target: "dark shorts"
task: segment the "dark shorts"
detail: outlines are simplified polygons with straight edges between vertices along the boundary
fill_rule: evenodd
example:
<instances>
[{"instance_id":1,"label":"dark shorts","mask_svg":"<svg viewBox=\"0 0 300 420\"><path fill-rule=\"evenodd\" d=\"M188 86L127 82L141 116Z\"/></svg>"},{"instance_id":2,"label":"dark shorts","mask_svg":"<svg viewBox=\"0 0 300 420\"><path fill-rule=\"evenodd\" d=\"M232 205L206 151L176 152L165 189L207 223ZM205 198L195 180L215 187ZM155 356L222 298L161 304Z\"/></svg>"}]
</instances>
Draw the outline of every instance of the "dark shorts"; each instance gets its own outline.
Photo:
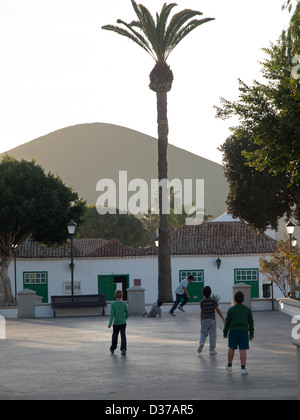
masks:
<instances>
[{"instance_id":1,"label":"dark shorts","mask_svg":"<svg viewBox=\"0 0 300 420\"><path fill-rule=\"evenodd\" d=\"M229 331L228 340L228 347L234 349L247 350L249 349L249 335L247 331Z\"/></svg>"}]
</instances>

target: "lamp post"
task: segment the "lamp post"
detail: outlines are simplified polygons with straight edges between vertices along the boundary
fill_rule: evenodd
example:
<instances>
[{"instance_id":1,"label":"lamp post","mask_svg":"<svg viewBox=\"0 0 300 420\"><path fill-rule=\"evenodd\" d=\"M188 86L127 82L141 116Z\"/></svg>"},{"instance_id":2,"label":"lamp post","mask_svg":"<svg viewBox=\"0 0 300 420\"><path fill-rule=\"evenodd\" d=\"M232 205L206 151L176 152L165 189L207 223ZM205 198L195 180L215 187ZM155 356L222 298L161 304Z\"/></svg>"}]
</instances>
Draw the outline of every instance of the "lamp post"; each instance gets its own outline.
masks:
<instances>
[{"instance_id":1,"label":"lamp post","mask_svg":"<svg viewBox=\"0 0 300 420\"><path fill-rule=\"evenodd\" d=\"M67 225L67 226L71 241L71 262L70 266L71 270L71 294L73 297L74 293L74 272L73 253L73 236L75 233L76 228L77 224L71 219Z\"/></svg>"},{"instance_id":2,"label":"lamp post","mask_svg":"<svg viewBox=\"0 0 300 420\"><path fill-rule=\"evenodd\" d=\"M15 300L17 304L17 267L16 263L17 249L18 246L13 244L12 247L12 249L14 257L14 279L15 295Z\"/></svg>"},{"instance_id":3,"label":"lamp post","mask_svg":"<svg viewBox=\"0 0 300 420\"><path fill-rule=\"evenodd\" d=\"M294 252L294 248L296 247L297 243L297 239L293 236L291 240L292 252L293 254ZM293 277L293 296L295 299L296 295L296 287L295 280Z\"/></svg>"},{"instance_id":4,"label":"lamp post","mask_svg":"<svg viewBox=\"0 0 300 420\"><path fill-rule=\"evenodd\" d=\"M290 240L289 244L290 242L289 249L291 253L292 251L292 236L294 232L295 226L291 221L290 222L286 224L286 230L288 235L289 235ZM290 273L291 291L291 297L294 297L293 277L292 264L290 266Z\"/></svg>"}]
</instances>

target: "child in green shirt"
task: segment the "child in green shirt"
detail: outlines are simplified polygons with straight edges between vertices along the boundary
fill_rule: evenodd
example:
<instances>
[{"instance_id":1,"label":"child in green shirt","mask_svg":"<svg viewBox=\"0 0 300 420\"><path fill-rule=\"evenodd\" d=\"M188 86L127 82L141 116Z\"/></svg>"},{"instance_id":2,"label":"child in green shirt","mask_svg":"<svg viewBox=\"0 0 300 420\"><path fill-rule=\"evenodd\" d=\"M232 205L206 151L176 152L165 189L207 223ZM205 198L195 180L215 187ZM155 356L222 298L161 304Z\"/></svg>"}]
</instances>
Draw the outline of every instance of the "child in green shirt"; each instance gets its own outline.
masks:
<instances>
[{"instance_id":1,"label":"child in green shirt","mask_svg":"<svg viewBox=\"0 0 300 420\"><path fill-rule=\"evenodd\" d=\"M129 316L128 308L126 304L122 300L123 294L121 290L116 290L115 295L116 301L112 303L111 307L110 316L110 320L108 326L109 329L113 325L112 343L110 349L111 354L114 354L114 350L117 348L118 340L118 336L120 332L121 338L121 354L126 355L127 348L126 331L126 322Z\"/></svg>"},{"instance_id":2,"label":"child in green shirt","mask_svg":"<svg viewBox=\"0 0 300 420\"><path fill-rule=\"evenodd\" d=\"M252 341L254 337L254 323L251 309L241 303L245 302L243 292L239 291L234 296L236 304L228 309L227 315L223 332L225 339L228 335L228 364L226 368L227 372L232 372L232 363L235 351L239 347L241 364L241 374L244 375L248 374L246 367L246 350L249 349L249 334Z\"/></svg>"}]
</instances>

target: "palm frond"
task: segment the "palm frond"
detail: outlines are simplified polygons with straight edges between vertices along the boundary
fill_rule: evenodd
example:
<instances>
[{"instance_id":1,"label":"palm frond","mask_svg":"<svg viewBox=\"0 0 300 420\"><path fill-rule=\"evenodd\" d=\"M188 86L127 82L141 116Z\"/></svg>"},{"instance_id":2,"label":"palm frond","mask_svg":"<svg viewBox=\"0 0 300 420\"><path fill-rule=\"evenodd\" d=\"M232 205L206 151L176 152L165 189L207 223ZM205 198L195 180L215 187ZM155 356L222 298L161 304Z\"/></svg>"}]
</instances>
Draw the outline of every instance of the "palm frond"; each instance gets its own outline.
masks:
<instances>
[{"instance_id":1,"label":"palm frond","mask_svg":"<svg viewBox=\"0 0 300 420\"><path fill-rule=\"evenodd\" d=\"M130 24L130 26L135 27L139 27L137 28L142 29L142 26L140 21L132 21Z\"/></svg>"},{"instance_id":2,"label":"palm frond","mask_svg":"<svg viewBox=\"0 0 300 420\"><path fill-rule=\"evenodd\" d=\"M162 57L164 54L165 40L165 34L167 22L170 14L173 8L178 5L176 3L172 3L168 5L165 3L163 6L160 14L157 13L157 20L156 27L158 43L159 55Z\"/></svg>"},{"instance_id":3,"label":"palm frond","mask_svg":"<svg viewBox=\"0 0 300 420\"><path fill-rule=\"evenodd\" d=\"M155 22L151 14L147 8L142 5L137 6L140 8L141 14L141 19L142 29L150 43L152 47L153 51L155 51L156 56L158 56L158 50L157 45L158 43Z\"/></svg>"},{"instance_id":4,"label":"palm frond","mask_svg":"<svg viewBox=\"0 0 300 420\"><path fill-rule=\"evenodd\" d=\"M137 4L134 0L131 0L132 4L133 7L137 16L139 21L141 21L141 15L140 10Z\"/></svg>"},{"instance_id":5,"label":"palm frond","mask_svg":"<svg viewBox=\"0 0 300 420\"><path fill-rule=\"evenodd\" d=\"M142 42L135 36L128 31L120 27L112 25L106 25L102 26L102 29L112 31L128 38L135 42L137 44L146 51L155 59L150 49L150 51L149 51L145 44Z\"/></svg>"},{"instance_id":6,"label":"palm frond","mask_svg":"<svg viewBox=\"0 0 300 420\"><path fill-rule=\"evenodd\" d=\"M198 15L202 15L202 12L196 11L194 11L190 9L184 9L184 10L177 13L173 16L168 26L165 37L165 46L169 45L176 34L182 27L187 21L193 18Z\"/></svg>"},{"instance_id":7,"label":"palm frond","mask_svg":"<svg viewBox=\"0 0 300 420\"><path fill-rule=\"evenodd\" d=\"M200 20L196 19L191 21L182 28L181 30L177 31L177 32L169 44L167 48L166 55L166 60L170 54L173 50L178 44L180 42L193 30L199 26L209 21L211 21L215 19L213 18L205 18Z\"/></svg>"},{"instance_id":8,"label":"palm frond","mask_svg":"<svg viewBox=\"0 0 300 420\"><path fill-rule=\"evenodd\" d=\"M175 3L163 4L160 14L156 13L156 22L147 8L141 4L137 4L135 0L131 0L135 12L138 20L133 20L130 24L119 19L117 22L123 25L127 29L112 25L106 25L101 28L113 31L130 39L145 50L157 62L164 62L179 42L194 29L204 23L214 19L213 18L197 19L192 19L203 14L200 12L189 9L185 9L173 15L168 25L169 16L172 10L177 4Z\"/></svg>"},{"instance_id":9,"label":"palm frond","mask_svg":"<svg viewBox=\"0 0 300 420\"><path fill-rule=\"evenodd\" d=\"M140 42L142 43L149 54L155 59L155 58L153 55L153 53L149 44L149 43L145 37L134 29L133 30L134 26L140 27L137 25L127 24L127 23L119 19L118 19L117 23L122 24L130 31L134 34L133 35L137 37L139 41Z\"/></svg>"}]
</instances>

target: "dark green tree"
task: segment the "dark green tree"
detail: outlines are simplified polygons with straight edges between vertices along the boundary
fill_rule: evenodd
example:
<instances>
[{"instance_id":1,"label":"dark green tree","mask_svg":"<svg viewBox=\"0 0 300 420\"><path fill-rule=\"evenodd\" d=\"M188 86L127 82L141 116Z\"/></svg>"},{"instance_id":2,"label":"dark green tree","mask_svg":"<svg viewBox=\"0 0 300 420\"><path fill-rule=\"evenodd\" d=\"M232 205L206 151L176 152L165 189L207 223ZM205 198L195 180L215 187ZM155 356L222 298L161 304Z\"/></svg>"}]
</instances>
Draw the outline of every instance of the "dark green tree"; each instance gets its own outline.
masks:
<instances>
[{"instance_id":1,"label":"dark green tree","mask_svg":"<svg viewBox=\"0 0 300 420\"><path fill-rule=\"evenodd\" d=\"M289 29L283 32L277 43L264 50L268 57L262 65L262 73L266 83L254 81L251 87L239 80L240 95L238 101L232 102L221 98L222 106L217 108L217 117L225 119L234 116L239 116L239 125L232 128L233 136L223 145L223 151L228 151L225 156L226 174L233 187L232 179L236 176L236 170L233 163L229 160L231 155L236 159L236 154L229 155L229 147L234 148L233 143L237 142L235 149L242 156L241 163L252 170L247 171L239 165L241 173L240 178L245 184L242 189L231 191L229 198L232 204L230 211L234 211L233 197L239 201L238 194L252 188L254 180L260 186L267 199L274 204L273 208L264 205L265 199L261 201L261 208L269 211L261 222L265 226L268 220L272 226L277 225L275 211L278 211L277 219L281 216L284 209L289 214L296 207L294 216L299 220L300 188L300 75L295 73L296 60L300 51L300 4L299 2L291 19ZM249 220L249 211L257 212L257 207L251 209L242 206L242 198L238 211L242 219L253 222L253 217ZM261 186L268 172L271 176L268 181L269 188ZM256 219L255 226L259 227ZM275 207L276 199L278 203Z\"/></svg>"},{"instance_id":2,"label":"dark green tree","mask_svg":"<svg viewBox=\"0 0 300 420\"><path fill-rule=\"evenodd\" d=\"M243 153L245 151L251 151L255 147L251 141L247 138L247 133L238 132L238 137L234 136L229 137L220 148L223 153L224 172L229 184L229 193L226 202L229 213L234 217L247 222L252 226L261 231L265 231L269 226L276 230L278 226L278 218L290 213L292 208L295 203L295 196L289 186L289 180L285 175L281 174L275 175L266 171L258 171L254 168L249 166Z\"/></svg>"},{"instance_id":3,"label":"dark green tree","mask_svg":"<svg viewBox=\"0 0 300 420\"><path fill-rule=\"evenodd\" d=\"M118 210L115 215L107 213L102 215L99 214L95 206L88 206L81 226L78 231L78 234L83 238L101 238L109 240L110 239L115 238L127 245L137 247L147 245L149 239L148 234L144 228L142 223L138 218L131 214L119 214Z\"/></svg>"},{"instance_id":4,"label":"dark green tree","mask_svg":"<svg viewBox=\"0 0 300 420\"><path fill-rule=\"evenodd\" d=\"M172 10L176 6L175 2L170 4L164 3L162 7L161 12L156 14L156 18L154 18L146 7L131 0L132 5L138 19L128 24L120 19L116 22L122 26L104 25L103 29L111 31L130 39L147 52L155 61L155 65L150 74L150 89L156 93L157 105L158 149L158 180L168 179L167 168L168 126L167 107L167 93L171 90L173 79L173 74L167 62L168 57L177 45L192 31L199 26L213 19L209 18L200 19L194 18L203 14L200 12L189 9L185 9L175 14L169 21L169 17ZM159 194L159 231L160 245L158 251L158 289L159 301L168 302L173 300L172 293L170 244L169 235L168 215L163 213L163 200L166 200L168 192L166 188L160 187Z\"/></svg>"},{"instance_id":5,"label":"dark green tree","mask_svg":"<svg viewBox=\"0 0 300 420\"><path fill-rule=\"evenodd\" d=\"M294 0L295 1L291 0L285 0L285 1L282 6L283 11L284 9L288 9L289 13L290 12L293 6L293 3L296 3L296 1L298 2L298 0Z\"/></svg>"},{"instance_id":6,"label":"dark green tree","mask_svg":"<svg viewBox=\"0 0 300 420\"><path fill-rule=\"evenodd\" d=\"M85 202L78 198L77 193L65 185L61 179L50 173L46 175L42 167L38 165L33 161L29 162L24 160L19 161L6 155L0 164L0 284L0 304L10 304L14 302L8 271L9 265L17 251L19 246L31 236L33 240L49 245L62 243L68 239L67 222L73 218L79 226L85 209Z\"/></svg>"}]
</instances>

